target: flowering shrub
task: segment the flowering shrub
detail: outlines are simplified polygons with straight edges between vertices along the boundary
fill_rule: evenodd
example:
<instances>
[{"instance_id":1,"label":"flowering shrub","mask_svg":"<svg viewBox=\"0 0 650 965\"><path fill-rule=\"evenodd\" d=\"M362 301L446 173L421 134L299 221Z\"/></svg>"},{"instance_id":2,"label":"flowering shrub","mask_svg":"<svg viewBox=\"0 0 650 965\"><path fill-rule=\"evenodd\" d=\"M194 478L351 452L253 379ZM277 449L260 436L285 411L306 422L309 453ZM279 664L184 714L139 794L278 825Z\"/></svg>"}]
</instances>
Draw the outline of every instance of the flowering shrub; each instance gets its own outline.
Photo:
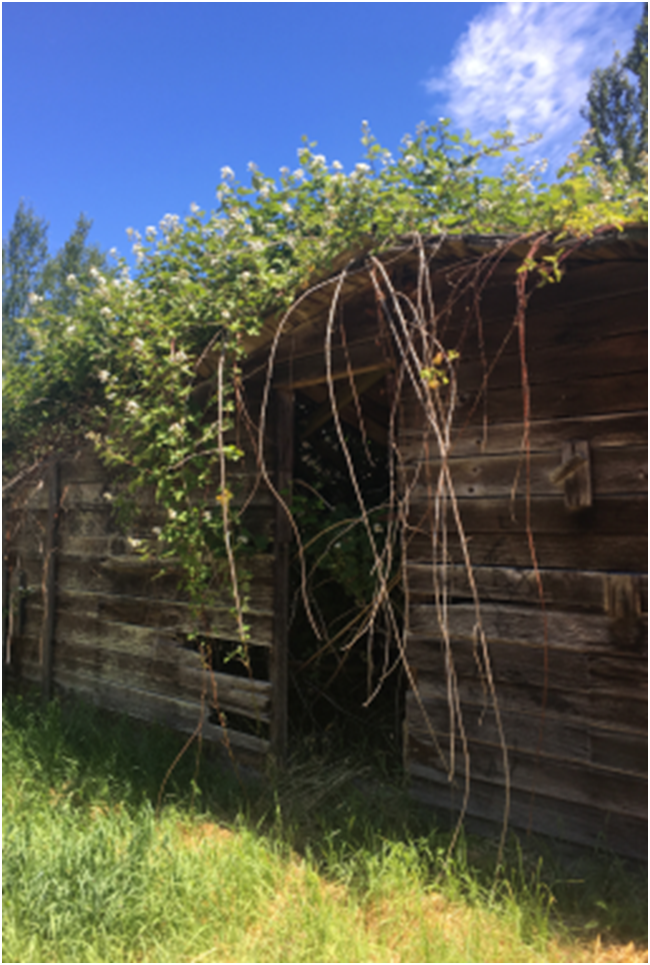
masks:
<instances>
[{"instance_id":1,"label":"flowering shrub","mask_svg":"<svg viewBox=\"0 0 650 965\"><path fill-rule=\"evenodd\" d=\"M575 153L552 185L544 184L540 167L527 168L518 156L498 176L484 173L481 167L516 149L510 132L497 132L488 143L454 136L446 120L434 127L420 126L415 137L406 137L397 158L376 142L365 123L361 132L364 157L347 176L338 160L330 163L307 142L298 150L298 169L282 168L278 179L266 176L251 163L249 184L239 183L230 167L222 167L215 211L206 213L193 203L185 220L169 213L143 233L128 229L137 265L134 274L123 258L113 278L93 269L88 285L71 275L66 280L76 294L73 317L55 314L37 295L29 299L29 315L21 321L30 335L30 351L5 372L4 397L5 472L17 471L21 463L83 434L90 436L107 463L127 468L132 489L151 483L167 520L151 535L158 554L178 557L197 600L205 600L205 589L220 578L224 557L247 544L226 494L224 463L241 457L241 452L223 439L233 415L243 336L256 333L265 314L287 308L315 269L325 269L337 254L363 246L379 250L404 233L482 232L578 234L643 216L643 200L620 175L612 178L593 166L588 149ZM195 380L194 361L209 344L222 360L218 420L206 420L190 396ZM208 491L220 479L220 494L210 507L192 500L190 494Z\"/></svg>"}]
</instances>

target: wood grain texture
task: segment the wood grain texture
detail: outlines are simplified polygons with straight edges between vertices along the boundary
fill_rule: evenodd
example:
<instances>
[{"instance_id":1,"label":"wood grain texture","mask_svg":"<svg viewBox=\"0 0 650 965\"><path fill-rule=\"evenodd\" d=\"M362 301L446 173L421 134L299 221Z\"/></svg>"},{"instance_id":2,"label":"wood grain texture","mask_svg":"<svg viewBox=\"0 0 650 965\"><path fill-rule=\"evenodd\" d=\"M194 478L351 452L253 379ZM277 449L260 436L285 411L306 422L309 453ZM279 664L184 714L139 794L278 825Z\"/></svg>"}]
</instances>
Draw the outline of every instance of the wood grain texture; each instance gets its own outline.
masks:
<instances>
[{"instance_id":1,"label":"wood grain texture","mask_svg":"<svg viewBox=\"0 0 650 965\"><path fill-rule=\"evenodd\" d=\"M219 662L239 639L227 586L203 612L199 627L187 593L179 588L180 569L174 561L143 560L132 541L151 538L152 526L160 524L161 516L150 491L142 492L129 532L120 530L112 506L119 487L92 452L82 447L60 460L60 499L57 504L58 539L55 620L53 634L51 677L53 688L76 691L101 706L159 722L191 732L204 712L203 733L222 743L225 735L206 715L234 714L237 726L228 727L229 746L261 764L270 746L266 736L272 715L271 683L226 672L227 664L216 673L206 669L204 660L187 639L198 628L202 639L219 648ZM47 529L50 516L48 485L32 478L16 498L15 552L20 552L27 585L24 626L13 653L12 671L18 680L41 682L40 634L47 611L47 597L42 593L43 562L47 547ZM243 561L242 577L252 647L268 651L272 644L273 605L273 556L261 554ZM258 534L272 535L273 500L267 490L259 489L248 514ZM256 461L249 459L238 475L243 492L255 487ZM244 718L264 732L258 737L240 731Z\"/></svg>"}]
</instances>

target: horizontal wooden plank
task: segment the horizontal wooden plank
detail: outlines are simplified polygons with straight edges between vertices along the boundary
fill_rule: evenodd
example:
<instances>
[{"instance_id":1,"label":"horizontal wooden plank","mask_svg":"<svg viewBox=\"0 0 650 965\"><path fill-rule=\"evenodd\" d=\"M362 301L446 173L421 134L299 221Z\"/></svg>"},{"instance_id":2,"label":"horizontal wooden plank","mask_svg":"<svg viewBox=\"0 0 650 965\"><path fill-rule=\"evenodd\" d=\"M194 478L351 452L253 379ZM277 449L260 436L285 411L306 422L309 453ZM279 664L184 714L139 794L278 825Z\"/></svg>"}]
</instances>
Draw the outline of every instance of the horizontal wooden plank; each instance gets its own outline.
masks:
<instances>
[{"instance_id":1,"label":"horizontal wooden plank","mask_svg":"<svg viewBox=\"0 0 650 965\"><path fill-rule=\"evenodd\" d=\"M119 563L113 566L112 561L121 559L124 557L88 558L62 553L59 557L57 570L59 587L66 592L101 592L146 597L151 600L186 600L188 595L180 592L178 588L179 580L178 572L174 570L161 574L144 567L138 570L127 566L120 568ZM129 559L138 560L137 556Z\"/></svg>"},{"instance_id":2,"label":"horizontal wooden plank","mask_svg":"<svg viewBox=\"0 0 650 965\"><path fill-rule=\"evenodd\" d=\"M95 704L108 710L123 713L129 716L161 724L180 731L191 733L200 728L203 739L230 746L237 756L242 751L265 757L269 750L269 743L266 739L242 732L230 727L226 730L207 721L208 708L202 706L200 702L161 696L135 687L128 690L102 681L99 685L96 679L82 673L68 674L61 673L57 682L59 688L73 692Z\"/></svg>"},{"instance_id":3,"label":"horizontal wooden plank","mask_svg":"<svg viewBox=\"0 0 650 965\"><path fill-rule=\"evenodd\" d=\"M529 792L513 791L511 797L510 827L539 834L589 847L608 847L617 853L637 859L647 851L647 819L613 812L605 812L599 808L556 800L543 793L543 788L539 788L533 798ZM450 820L458 813L463 798L462 789L449 786L430 779L431 769L412 762L409 767L409 795L427 806L451 811ZM503 819L505 798L491 784L472 779L467 821L468 827L478 827L484 833L491 830L497 832Z\"/></svg>"},{"instance_id":4,"label":"horizontal wooden plank","mask_svg":"<svg viewBox=\"0 0 650 965\"><path fill-rule=\"evenodd\" d=\"M55 683L61 675L83 673L96 679L98 685L107 683L127 689L139 688L165 696L171 696L186 700L204 701L220 710L241 714L256 720L269 722L271 690L268 682L208 671L204 668L199 654L177 648L157 646L149 658L123 651L83 647L63 641L58 641L54 655Z\"/></svg>"},{"instance_id":5,"label":"horizontal wooden plank","mask_svg":"<svg viewBox=\"0 0 650 965\"><path fill-rule=\"evenodd\" d=\"M58 584L61 589L70 593L79 592L115 594L129 597L188 602L188 593L178 590L179 572L173 569L160 575L158 566L152 568L142 564L140 558L134 555L90 559L62 554L58 563ZM256 605L263 610L272 607L272 575L273 559L271 555L246 556L241 562L254 591Z\"/></svg>"},{"instance_id":6,"label":"horizontal wooden plank","mask_svg":"<svg viewBox=\"0 0 650 965\"><path fill-rule=\"evenodd\" d=\"M639 370L639 359L647 358L647 319L640 312L639 319L639 331L622 334L617 331L612 319L608 319L609 331L600 336L589 326L587 340L565 344L560 347L548 342L531 352L528 358L528 379L531 386L543 386L552 392L556 385L570 381L578 376L582 379L607 375L624 374ZM487 377L488 403L491 391L511 387L519 388L522 383L521 361L518 353L517 340L512 338L512 352L504 353L496 362L487 356L484 364L477 358L461 358L456 367L459 393L470 392L483 384ZM573 335L576 330L574 325L571 330Z\"/></svg>"},{"instance_id":7,"label":"horizontal wooden plank","mask_svg":"<svg viewBox=\"0 0 650 965\"><path fill-rule=\"evenodd\" d=\"M643 290L624 293L610 293L610 297L583 299L573 304L559 297L553 306L539 304L534 294L529 304L525 320L526 347L531 372L541 359L543 368L544 353L553 351L560 362L563 355L568 355L579 346L588 347L610 338L641 334L647 331L647 287ZM519 354L518 340L512 327L515 316L514 304L509 311L494 292L487 292L481 309L483 354L473 305L467 313L463 306L457 303L453 316L447 319L442 340L447 348L457 348L460 352L460 362L472 362L483 357L491 364L498 354L500 360L506 357L517 358ZM468 314L472 320L467 328ZM561 296L561 287L555 290Z\"/></svg>"},{"instance_id":8,"label":"horizontal wooden plank","mask_svg":"<svg viewBox=\"0 0 650 965\"><path fill-rule=\"evenodd\" d=\"M356 375L386 369L393 364L388 352L377 336L365 341L352 341L345 348L333 348L331 352L331 366L332 378L336 380L347 379L349 369ZM302 356L299 360L290 359L278 361L274 367L273 387L278 388L297 388L322 383L327 380L327 369L325 352L321 346L315 354Z\"/></svg>"},{"instance_id":9,"label":"horizontal wooden plank","mask_svg":"<svg viewBox=\"0 0 650 965\"><path fill-rule=\"evenodd\" d=\"M551 689L585 692L589 689L588 670L588 653L584 648L576 649L552 646L548 649L546 659L541 639L537 645L489 640L489 649L492 672L497 685L505 684L524 687L542 687L546 677ZM442 646L433 636L429 639L409 637L407 644L407 656L424 697L436 680L446 681L445 653ZM452 643L452 657L456 675L462 680L468 678L479 681L479 671L473 641L453 638ZM632 664L640 665L642 658L638 657ZM548 674L544 668L548 660ZM483 703L482 697L478 702Z\"/></svg>"},{"instance_id":10,"label":"horizontal wooden plank","mask_svg":"<svg viewBox=\"0 0 650 965\"><path fill-rule=\"evenodd\" d=\"M618 261L611 265L594 265L569 268L559 285L548 285L532 291L527 310L527 343L534 347L552 340L559 345L571 338L576 328L591 322L595 327L603 320L615 329L617 323L622 325L624 331L629 318L635 325L647 294L647 263L641 262ZM507 324L513 319L516 308L515 280L514 273L500 277L498 268L497 273L482 290L480 302L481 315L484 323L484 336L487 340L498 323ZM451 286L440 285L436 293L437 313L441 318L446 335L453 339L454 329L459 329L474 309L475 290L471 287L465 289L461 282L460 289L456 283L455 297L450 303ZM448 320L450 304L453 312L451 324ZM494 347L499 346L502 335L498 329L499 340Z\"/></svg>"},{"instance_id":11,"label":"horizontal wooden plank","mask_svg":"<svg viewBox=\"0 0 650 965\"><path fill-rule=\"evenodd\" d=\"M449 458L449 466L455 492L458 498L503 497L510 498L515 482L517 482L517 494L524 496L526 489L526 470L524 461L519 454ZM594 502L601 496L618 495L647 494L647 445L595 450L589 455ZM561 450L532 453L530 461L530 494L537 496L563 496L563 488L553 481L553 475L561 465ZM411 501L415 507L424 501L430 501L436 490L440 464L437 459L421 468L416 487L412 490Z\"/></svg>"},{"instance_id":12,"label":"horizontal wooden plank","mask_svg":"<svg viewBox=\"0 0 650 965\"><path fill-rule=\"evenodd\" d=\"M112 594L69 592L61 589L58 598L58 612L82 612L89 615L94 615L108 622L116 622L172 631L197 627L197 618L190 604L177 601L150 600L145 597L125 596ZM206 605L201 615L205 628L221 626L232 608L232 596L228 586L218 607L216 599L211 607ZM255 593L255 604L244 596L245 617L249 622L272 616L272 607L262 606L260 598Z\"/></svg>"},{"instance_id":13,"label":"horizontal wooden plank","mask_svg":"<svg viewBox=\"0 0 650 965\"><path fill-rule=\"evenodd\" d=\"M547 797L639 818L647 817L647 778L589 764L555 760L542 754L531 754L510 749L508 753L511 788L530 793L537 790ZM494 787L497 791L505 788L505 781L502 751L500 747L478 741L469 740L470 767L472 777ZM427 741L408 734L406 752L408 770L413 772L413 764L425 766L432 781L437 777L439 783L448 785L448 776L433 745ZM464 780L465 764L462 754L456 756L456 780L461 788Z\"/></svg>"},{"instance_id":14,"label":"horizontal wooden plank","mask_svg":"<svg viewBox=\"0 0 650 965\"><path fill-rule=\"evenodd\" d=\"M620 375L607 375L585 378L577 376L570 381L547 388L544 384L531 386L531 400L530 417L532 421L617 413L636 412L647 407L647 371L644 360L639 359L639 369ZM495 388L489 390L486 403L478 397L479 385L459 394L454 418L455 424L459 429L466 425L481 426L486 418L488 425L511 423L523 413L521 388ZM421 423L420 404L415 402L410 410L405 402L405 422L409 427Z\"/></svg>"},{"instance_id":15,"label":"horizontal wooden plank","mask_svg":"<svg viewBox=\"0 0 650 965\"><path fill-rule=\"evenodd\" d=\"M557 699L563 709L570 710L567 694L587 694L592 698L608 695L619 699L623 706L627 700L646 700L648 691L648 670L645 652L603 652L595 648L581 647L577 648L536 645L487 640L492 675L497 687L508 686L503 695L509 699L516 699L518 709L524 709L523 701L532 699L523 692L532 687L535 699L546 690L559 693ZM451 659L460 687L469 688L465 698L473 700L469 693L478 693L477 703L484 705L487 691L483 685L482 663L472 641L455 638L451 640L451 658L446 656L443 646L434 639L408 638L406 653L423 699L428 695L439 697L438 681L447 681L447 661ZM585 704L582 700L575 714L585 714ZM517 694L517 687L522 689L521 699Z\"/></svg>"},{"instance_id":16,"label":"horizontal wooden plank","mask_svg":"<svg viewBox=\"0 0 650 965\"><path fill-rule=\"evenodd\" d=\"M480 609L482 625L488 639L508 643L540 645L544 640L544 630L546 625L548 647L581 652L609 652L612 648L611 624L606 615L547 610L544 615L539 608L489 604L483 604ZM454 638L472 640L475 632L476 614L474 607L468 604L455 604L449 608L449 631ZM432 638L439 636L437 617L433 606L415 605L410 610L410 632L413 637Z\"/></svg>"},{"instance_id":17,"label":"horizontal wooden plank","mask_svg":"<svg viewBox=\"0 0 650 965\"><path fill-rule=\"evenodd\" d=\"M499 705L514 713L539 715L545 707L545 712L563 715L568 720L583 720L585 724L642 736L647 735L647 685L643 684L626 692L620 687L589 687L584 681L589 679L587 674L578 679L573 689L562 689L550 680L548 689L542 683L529 682L511 684L498 679L496 683ZM438 702L446 706L448 698L446 673L424 676L415 660L412 666L417 684L418 691L424 701ZM478 679L464 678L461 685L463 702L483 708L486 704L486 690L483 681Z\"/></svg>"},{"instance_id":18,"label":"horizontal wooden plank","mask_svg":"<svg viewBox=\"0 0 650 965\"><path fill-rule=\"evenodd\" d=\"M608 575L602 572L546 569L539 571L546 605L553 608L603 611ZM504 566L476 566L473 570L473 576L480 600L484 602L496 601L539 604L539 591L536 572L531 568L515 568ZM409 563L407 569L409 599L414 603L431 601L433 592L433 567L429 564ZM446 581L448 596L458 598L471 598L473 594L465 565L438 567L438 578L441 584ZM638 591L642 611L647 614L648 604L648 583L647 574L636 574L631 577Z\"/></svg>"},{"instance_id":19,"label":"horizontal wooden plank","mask_svg":"<svg viewBox=\"0 0 650 965\"><path fill-rule=\"evenodd\" d=\"M621 496L599 496L589 508L576 512L567 509L563 494L552 496L535 496L530 499L530 523L533 533L551 533L580 536L584 533L619 535L636 534L647 529L647 497L644 493ZM513 500L508 497L459 497L458 502L460 514L466 534L482 532L526 532L526 499L521 494ZM415 519L427 510L427 504L433 505L435 494L434 490L419 502L414 499L411 505ZM449 511L449 526L454 527L453 519Z\"/></svg>"},{"instance_id":20,"label":"horizontal wooden plank","mask_svg":"<svg viewBox=\"0 0 650 965\"><path fill-rule=\"evenodd\" d=\"M637 412L608 414L578 418L561 418L549 420L535 420L530 422L530 442L531 452L550 450L558 451L564 442L580 439L588 441L591 449L645 445L648 437L648 417L646 409ZM453 434L452 456L494 455L508 453L521 453L523 436L522 420L512 421L491 425L485 434L481 425L458 427ZM407 427L405 417L400 430L399 446L401 459L408 465L413 461L428 461L436 457L438 450L433 435L425 431L421 412L413 405L410 410L415 415L413 427Z\"/></svg>"},{"instance_id":21,"label":"horizontal wooden plank","mask_svg":"<svg viewBox=\"0 0 650 965\"><path fill-rule=\"evenodd\" d=\"M512 751L520 751L534 754L539 750L545 758L587 763L591 761L591 748L588 731L583 721L578 718L572 719L566 715L547 711L543 719L541 714L510 710L499 701L501 720L507 746ZM421 704L412 691L406 694L406 730L410 739L415 738L424 743L432 743L430 733L432 727L445 753L449 753L451 725L448 703L441 700L428 700ZM485 704L470 704L462 701L460 721L454 713L453 723L457 754L462 753L461 726L466 739L498 747L500 740L494 711L488 698Z\"/></svg>"},{"instance_id":22,"label":"horizontal wooden plank","mask_svg":"<svg viewBox=\"0 0 650 965\"><path fill-rule=\"evenodd\" d=\"M114 506L123 487L106 480L96 481L72 481L62 488L61 501L61 512L66 513L81 509L88 511L93 509L105 510ZM273 496L263 484L257 485L257 469L248 474L236 469L230 469L228 473L228 484L233 494L233 505L243 505L253 494L253 501L260 505L273 505ZM138 491L135 501L138 508L148 513L158 505L152 488L144 488ZM47 505L47 491L45 487L35 487L25 507L31 511L43 510ZM214 498L217 492L216 486L214 492L197 495L193 501L194 505L214 506Z\"/></svg>"},{"instance_id":23,"label":"horizontal wooden plank","mask_svg":"<svg viewBox=\"0 0 650 965\"><path fill-rule=\"evenodd\" d=\"M566 712L557 712L547 707L534 712L512 709L508 699L513 691L499 688L497 692L501 720L507 745L510 749L565 761L591 763L614 770L647 777L648 759L648 734L616 729L585 720L584 715L573 716ZM431 726L443 748L449 749L450 719L448 702L439 694L435 700L423 699L427 691L425 687L419 700L411 690L406 694L406 728L409 734L431 744ZM497 746L501 744L494 710L489 699L480 703L471 703L461 698L462 725L466 738ZM458 753L460 753L460 722L454 718L454 730ZM557 684L554 678L550 684L554 688Z\"/></svg>"},{"instance_id":24,"label":"horizontal wooden plank","mask_svg":"<svg viewBox=\"0 0 650 965\"><path fill-rule=\"evenodd\" d=\"M388 336L387 325L378 316L376 305L367 300L348 300L335 321L331 336L331 348L336 351L341 351L344 344L375 342ZM325 354L326 328L309 319L305 323L282 336L278 344L275 359L277 364L293 362L294 369L301 367L302 359Z\"/></svg>"},{"instance_id":25,"label":"horizontal wooden plank","mask_svg":"<svg viewBox=\"0 0 650 965\"><path fill-rule=\"evenodd\" d=\"M128 648L137 648L142 652L153 646L160 635L170 636L172 632L164 628L159 629L103 619L97 615L81 613L72 609L67 612L60 607L57 612L56 631L56 638L100 648L110 644L114 648L123 645ZM235 642L239 640L235 618L228 612L216 613L212 615L209 628L202 628L201 633L206 637ZM264 647L271 646L271 635L272 617L251 615L249 623L250 629L249 644ZM182 634L196 629L196 624L191 624L186 627L179 627L177 631Z\"/></svg>"},{"instance_id":26,"label":"horizontal wooden plank","mask_svg":"<svg viewBox=\"0 0 650 965\"><path fill-rule=\"evenodd\" d=\"M543 569L563 569L606 571L617 573L641 573L646 570L648 553L647 535L643 532L636 535L582 534L578 537L553 534L535 534L534 541L538 566ZM531 566L531 555L527 539L524 534L510 533L496 534L470 533L469 552L473 566L503 566L511 568L527 568ZM408 560L413 563L425 563L431 561L431 536L422 532L417 532L408 538ZM451 533L448 544L448 562L454 565L463 565L464 559L457 537Z\"/></svg>"}]
</instances>

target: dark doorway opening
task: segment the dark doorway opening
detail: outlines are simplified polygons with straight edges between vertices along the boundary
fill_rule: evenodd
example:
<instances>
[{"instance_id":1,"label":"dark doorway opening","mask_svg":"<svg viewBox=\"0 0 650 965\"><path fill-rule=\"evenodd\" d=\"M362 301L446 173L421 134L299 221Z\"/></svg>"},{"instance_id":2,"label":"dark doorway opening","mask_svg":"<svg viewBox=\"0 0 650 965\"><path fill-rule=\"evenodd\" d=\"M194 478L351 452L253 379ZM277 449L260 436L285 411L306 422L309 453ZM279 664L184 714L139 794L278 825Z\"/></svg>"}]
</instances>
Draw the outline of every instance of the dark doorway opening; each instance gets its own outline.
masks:
<instances>
[{"instance_id":1,"label":"dark doorway opening","mask_svg":"<svg viewBox=\"0 0 650 965\"><path fill-rule=\"evenodd\" d=\"M380 370L357 378L353 393L346 378L336 385L336 397L345 446L341 442L333 417L328 386L321 384L295 392L295 443L293 485L293 511L301 533L308 578L303 588L298 555L294 554L291 570L291 601L289 621L289 685L288 702L290 747L302 747L315 753L335 756L360 754L392 773L400 768L405 684L390 623L380 611L371 630L365 629L375 589L374 556L349 468L351 462L366 509L377 551L383 552L389 528L390 474L388 436L391 390L390 375ZM396 613L401 614L396 559L392 599ZM307 593L311 618L303 601Z\"/></svg>"}]
</instances>

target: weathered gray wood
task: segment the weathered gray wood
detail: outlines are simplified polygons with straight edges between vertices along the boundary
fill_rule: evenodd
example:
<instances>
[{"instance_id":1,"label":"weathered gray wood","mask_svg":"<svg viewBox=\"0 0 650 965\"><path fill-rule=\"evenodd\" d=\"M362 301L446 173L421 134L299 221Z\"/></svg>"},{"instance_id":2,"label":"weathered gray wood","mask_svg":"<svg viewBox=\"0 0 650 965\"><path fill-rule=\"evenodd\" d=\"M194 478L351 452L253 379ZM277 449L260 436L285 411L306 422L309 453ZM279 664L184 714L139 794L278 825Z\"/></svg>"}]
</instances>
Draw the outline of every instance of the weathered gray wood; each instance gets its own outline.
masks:
<instances>
[{"instance_id":1,"label":"weathered gray wood","mask_svg":"<svg viewBox=\"0 0 650 965\"><path fill-rule=\"evenodd\" d=\"M63 690L71 690L95 704L108 710L120 712L139 719L160 723L171 728L191 733L195 731L200 732L205 740L212 740L226 747L231 746L234 751L244 750L258 756L258 765L262 763L269 749L269 742L265 739L252 734L246 734L231 728L224 728L207 721L207 706L196 700L186 700L164 696L146 690L135 688L125 689L122 685L100 682L82 673L62 673L57 683Z\"/></svg>"},{"instance_id":2,"label":"weathered gray wood","mask_svg":"<svg viewBox=\"0 0 650 965\"><path fill-rule=\"evenodd\" d=\"M616 852L637 859L647 851L647 818L603 811L599 808L551 798L543 793L543 787L538 789L533 799L531 793L514 790L511 797L510 826L523 831L531 830L535 833L593 848L596 841ZM410 795L425 805L458 813L462 800L462 790L434 781L432 769L413 764L410 768ZM478 820L483 833L497 830L502 820L505 801L503 791L488 783L472 780L468 817Z\"/></svg>"},{"instance_id":3,"label":"weathered gray wood","mask_svg":"<svg viewBox=\"0 0 650 965\"><path fill-rule=\"evenodd\" d=\"M176 628L144 626L111 619L104 619L95 612L86 613L75 607L73 598L65 609L59 607L58 618L58 636L65 636L70 640L81 645L117 647L121 639L126 647L149 648L161 634L172 636L176 630L182 638L194 627L189 622ZM239 640L236 620L232 613L225 611L213 612L209 630L201 634L207 639L235 642ZM257 616L253 614L250 620L250 645L268 647L272 638L272 616Z\"/></svg>"},{"instance_id":4,"label":"weathered gray wood","mask_svg":"<svg viewBox=\"0 0 650 965\"><path fill-rule=\"evenodd\" d=\"M510 498L516 480L517 492L522 496L526 490L526 472L520 455L505 455L477 456L473 458L450 458L449 467L457 497L490 498L503 497ZM647 445L621 448L595 449L592 454L591 472L594 500L603 495L628 494L647 494ZM560 461L560 446L554 451L532 453L530 463L530 492L534 495L557 496L558 487L554 480ZM416 505L431 499L430 490L435 494L438 473L439 461L433 459L428 470L425 466L419 476L421 481L412 494L412 504ZM427 473L430 480L427 487Z\"/></svg>"},{"instance_id":5,"label":"weathered gray wood","mask_svg":"<svg viewBox=\"0 0 650 965\"><path fill-rule=\"evenodd\" d=\"M638 359L639 368L622 375L607 375L585 378L576 377L549 390L543 384L531 386L531 419L538 420L575 417L577 413L596 416L617 412L621 413L638 411L647 397L647 371L641 368L643 361ZM472 387L460 392L456 409L457 425L482 425L485 410L489 425L507 422L511 423L517 413L522 413L522 393L519 387L493 388L488 390L487 407L481 401L477 404L479 386ZM417 410L405 413L406 422L411 426L418 417Z\"/></svg>"},{"instance_id":6,"label":"weathered gray wood","mask_svg":"<svg viewBox=\"0 0 650 965\"><path fill-rule=\"evenodd\" d=\"M572 513L592 507L591 462L588 442L582 440L565 442L562 447L562 461L560 469L553 478L555 482L561 481L564 490L565 504Z\"/></svg>"},{"instance_id":7,"label":"weathered gray wood","mask_svg":"<svg viewBox=\"0 0 650 965\"><path fill-rule=\"evenodd\" d=\"M557 496L532 496L530 500L530 523L533 534L557 534L579 539L585 534L636 535L646 530L648 504L646 494L614 495L602 495L585 512L573 512L567 509L559 487ZM517 533L522 534L526 532L526 500L521 492L514 500L506 496L484 497L463 496L458 498L460 516L466 532L471 534L486 533ZM420 527L426 528L427 513L434 505L434 489L429 506L426 500L412 501L414 523L421 517ZM450 514L449 525L452 530L456 527Z\"/></svg>"},{"instance_id":8,"label":"weathered gray wood","mask_svg":"<svg viewBox=\"0 0 650 965\"><path fill-rule=\"evenodd\" d=\"M548 420L533 420L530 424L530 442L531 452L550 450L556 451L566 441L577 438L588 440L591 449L645 445L648 437L648 410L639 411L627 413L609 413L597 416L571 417ZM491 425L486 435L481 425L459 426L453 432L453 456L495 455L522 452L523 429L521 419ZM401 409L402 423L400 430L400 456L407 465L413 461L434 459L438 452L433 436L423 436L421 412L412 404L413 425L407 424L406 411Z\"/></svg>"},{"instance_id":9,"label":"weathered gray wood","mask_svg":"<svg viewBox=\"0 0 650 965\"><path fill-rule=\"evenodd\" d=\"M52 691L52 651L54 639L56 616L56 578L57 526L59 510L59 460L56 456L52 462L48 476L49 501L43 570L44 600L44 614L42 634L41 657L42 676L41 687L44 699L49 701Z\"/></svg>"},{"instance_id":10,"label":"weathered gray wood","mask_svg":"<svg viewBox=\"0 0 650 965\"><path fill-rule=\"evenodd\" d=\"M546 625L548 646L577 651L602 649L606 653L611 647L611 626L608 618L604 615L547 610L545 615L537 608L485 604L480 607L481 621L488 640L526 644L541 645L545 638L544 630ZM439 637L438 623L434 606L416 605L411 608L410 631L413 637L435 639ZM452 636L472 640L475 634L476 614L473 606L466 604L455 604L449 608L449 628Z\"/></svg>"},{"instance_id":11,"label":"weathered gray wood","mask_svg":"<svg viewBox=\"0 0 650 965\"><path fill-rule=\"evenodd\" d=\"M556 760L541 753L537 754L510 749L508 755L509 759L511 788L532 794L536 790L550 798L640 818L647 816L647 778L589 764ZM495 789L505 788L502 753L500 746L469 740L470 771L473 778L493 785ZM407 751L410 773L417 771L419 766L428 767L430 780L443 784L448 784L448 776L430 742L409 734ZM461 787L465 772L463 757L460 753L456 759L456 779Z\"/></svg>"},{"instance_id":12,"label":"weathered gray wood","mask_svg":"<svg viewBox=\"0 0 650 965\"><path fill-rule=\"evenodd\" d=\"M518 692L512 687L497 687L499 705L508 746L513 749L569 761L590 763L647 778L648 760L648 742L646 730L621 729L619 720L587 722L587 714L579 710L587 704L579 699L571 705L572 693L565 691L563 695L557 692L557 681L553 679L551 696L542 712L542 700L536 708L512 699ZM431 687L422 686L419 702L411 691L407 693L406 702L407 731L412 736L425 741L430 740L429 724L433 727L444 749L449 747L449 711L447 701L440 686L434 699ZM493 709L488 698L475 704L464 698L462 705L463 726L468 738L495 745L500 744ZM458 721L456 721L456 741L459 735Z\"/></svg>"},{"instance_id":13,"label":"weathered gray wood","mask_svg":"<svg viewBox=\"0 0 650 965\"><path fill-rule=\"evenodd\" d=\"M282 764L286 757L288 733L288 629L289 607L289 572L292 529L284 507L279 501L276 506L275 525L275 579L273 633L273 643L271 651L270 674L272 693L271 744L277 762ZM275 402L276 488L285 501L289 501L293 469L294 425L294 394L289 391L275 391Z\"/></svg>"},{"instance_id":14,"label":"weathered gray wood","mask_svg":"<svg viewBox=\"0 0 650 965\"><path fill-rule=\"evenodd\" d=\"M618 535L587 532L579 537L569 534L536 533L534 537L538 566L543 569L548 568L626 572L634 574L646 571L648 553L646 532ZM471 538L469 545L470 558L473 566L502 566L510 568L531 568L530 546L524 533L467 533ZM409 540L409 559L415 563L424 563L432 560L431 539L429 534L417 531ZM452 533L448 539L448 562L458 566L465 560L457 537Z\"/></svg>"},{"instance_id":15,"label":"weathered gray wood","mask_svg":"<svg viewBox=\"0 0 650 965\"><path fill-rule=\"evenodd\" d=\"M528 358L529 384L542 386L549 392L580 374L581 378L597 377L606 373L623 375L638 368L638 358L647 356L647 323L641 311L637 314L639 330L625 334L611 331L611 317L603 318L599 336L597 323L584 327L581 341L574 340L579 330L570 322L575 337L560 348L548 337L530 353ZM487 375L488 397L492 389L521 386L521 366L516 339L512 338L508 344L509 350L496 359L486 355L487 366L482 363L476 351L464 349L456 366L459 387L462 392L482 385ZM540 320L534 317L529 319L529 326L537 326ZM556 317L552 327L559 325Z\"/></svg>"},{"instance_id":16,"label":"weathered gray wood","mask_svg":"<svg viewBox=\"0 0 650 965\"><path fill-rule=\"evenodd\" d=\"M573 690L568 689L560 682L557 688L550 676L548 689L543 683L505 683L497 679L498 694L501 706L523 714L540 714L545 707L546 712L564 714L567 720L580 719L584 721L585 726L596 725L638 735L647 735L647 686L643 684L633 688L615 684L588 689L588 666ZM423 676L416 663L412 665L419 690L425 700L447 703L448 695L446 678L441 672L436 678ZM462 682L462 701L478 706L485 706L486 692L483 682L478 679L465 678ZM551 667L554 661L551 655Z\"/></svg>"},{"instance_id":17,"label":"weathered gray wood","mask_svg":"<svg viewBox=\"0 0 650 965\"><path fill-rule=\"evenodd\" d=\"M58 641L54 672L56 682L74 673L81 673L96 680L98 685L109 683L129 689L134 687L181 699L202 700L219 711L232 712L246 716L257 721L268 722L270 718L270 683L205 669L198 653L167 646L152 647L148 658L141 653L103 647L100 651L65 641Z\"/></svg>"},{"instance_id":18,"label":"weathered gray wood","mask_svg":"<svg viewBox=\"0 0 650 965\"><path fill-rule=\"evenodd\" d=\"M546 606L557 609L603 611L608 574L595 571L580 571L560 569L547 569L540 572ZM488 603L492 601L539 604L539 592L536 572L530 567L519 568L504 566L475 566L473 572L474 579L481 601ZM409 595L413 603L433 602L433 567L428 563L409 563L407 568ZM438 568L438 579L441 586L446 582L449 596L456 598L471 598L472 592L465 566L460 565ZM648 583L647 574L632 574L639 596L641 611L647 613Z\"/></svg>"}]
</instances>

